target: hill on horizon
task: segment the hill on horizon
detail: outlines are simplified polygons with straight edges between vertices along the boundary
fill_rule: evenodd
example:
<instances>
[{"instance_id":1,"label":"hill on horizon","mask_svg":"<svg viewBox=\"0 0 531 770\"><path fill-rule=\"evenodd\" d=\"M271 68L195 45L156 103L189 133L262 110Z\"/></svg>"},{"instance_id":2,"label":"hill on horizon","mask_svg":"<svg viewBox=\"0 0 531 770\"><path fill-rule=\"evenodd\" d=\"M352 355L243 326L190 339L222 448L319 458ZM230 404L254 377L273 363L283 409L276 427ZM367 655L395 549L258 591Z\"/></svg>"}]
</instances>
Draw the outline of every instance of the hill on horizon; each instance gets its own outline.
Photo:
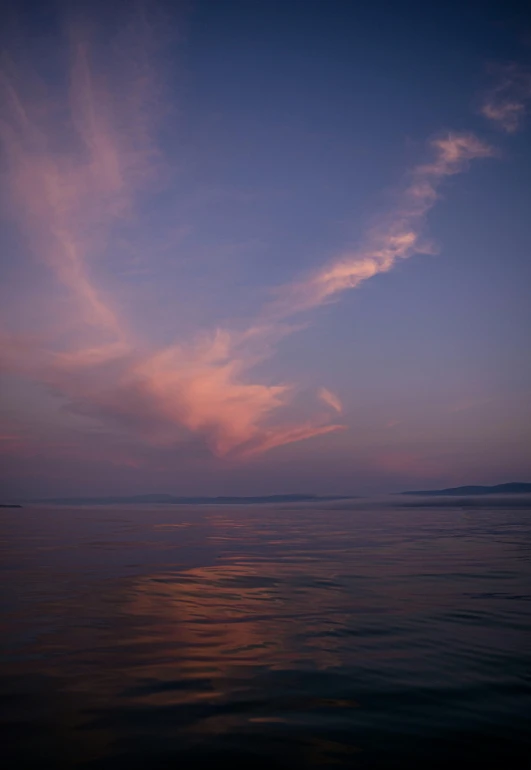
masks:
<instances>
[{"instance_id":1,"label":"hill on horizon","mask_svg":"<svg viewBox=\"0 0 531 770\"><path fill-rule=\"evenodd\" d=\"M504 494L531 494L531 483L519 482L513 482L490 486L465 486L435 490L419 490L402 492L399 494L406 495L440 496L447 495L481 495Z\"/></svg>"}]
</instances>

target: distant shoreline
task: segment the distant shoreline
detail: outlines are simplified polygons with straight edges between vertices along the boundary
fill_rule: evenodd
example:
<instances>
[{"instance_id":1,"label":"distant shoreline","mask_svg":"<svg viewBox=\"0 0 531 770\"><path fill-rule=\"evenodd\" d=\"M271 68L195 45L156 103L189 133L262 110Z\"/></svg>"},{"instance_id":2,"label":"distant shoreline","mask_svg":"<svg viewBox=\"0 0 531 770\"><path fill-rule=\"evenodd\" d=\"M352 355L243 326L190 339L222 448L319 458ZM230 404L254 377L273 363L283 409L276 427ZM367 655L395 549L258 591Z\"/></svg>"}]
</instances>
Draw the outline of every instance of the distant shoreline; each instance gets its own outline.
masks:
<instances>
[{"instance_id":1,"label":"distant shoreline","mask_svg":"<svg viewBox=\"0 0 531 770\"><path fill-rule=\"evenodd\" d=\"M253 505L344 502L371 498L358 495L328 495L296 494L253 496L182 496L157 493L153 494L126 496L100 496L88 497L78 496L34 499L21 501L27 505L103 506L114 505ZM399 496L429 497L433 498L442 497L469 498L474 497L531 495L531 483L523 482L512 482L491 486L465 486L432 490L411 490L394 493ZM0 503L0 508L20 509L24 506L19 503Z\"/></svg>"},{"instance_id":2,"label":"distant shoreline","mask_svg":"<svg viewBox=\"0 0 531 770\"><path fill-rule=\"evenodd\" d=\"M42 499L30 501L35 504L66 505L118 505L123 504L146 505L157 504L166 505L170 504L193 505L244 505L284 503L300 503L344 501L357 498L354 496L319 496L299 494L246 497L182 497L160 494L125 497L77 497Z\"/></svg>"},{"instance_id":3,"label":"distant shoreline","mask_svg":"<svg viewBox=\"0 0 531 770\"><path fill-rule=\"evenodd\" d=\"M398 494L405 495L428 496L464 496L506 494L531 494L531 483L519 482L513 482L490 486L465 486L435 490L406 491Z\"/></svg>"}]
</instances>

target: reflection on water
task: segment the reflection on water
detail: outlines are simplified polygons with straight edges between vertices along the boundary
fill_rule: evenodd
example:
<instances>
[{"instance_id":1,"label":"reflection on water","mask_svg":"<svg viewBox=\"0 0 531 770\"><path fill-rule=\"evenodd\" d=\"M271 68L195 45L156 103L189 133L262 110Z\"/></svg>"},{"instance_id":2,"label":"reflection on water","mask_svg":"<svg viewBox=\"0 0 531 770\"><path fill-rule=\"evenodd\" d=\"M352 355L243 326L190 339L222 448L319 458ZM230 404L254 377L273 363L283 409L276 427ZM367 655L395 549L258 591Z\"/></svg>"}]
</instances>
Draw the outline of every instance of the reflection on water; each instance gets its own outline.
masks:
<instances>
[{"instance_id":1,"label":"reflection on water","mask_svg":"<svg viewBox=\"0 0 531 770\"><path fill-rule=\"evenodd\" d=\"M364 509L360 505L350 510L321 510L304 507L206 508L36 508L2 512L3 641L0 695L8 767L157 768L200 768L226 761L233 767L276 767L433 768L460 761L469 767L528 768L531 755L527 720L531 693L529 639L531 511L524 510L420 510Z\"/></svg>"}]
</instances>

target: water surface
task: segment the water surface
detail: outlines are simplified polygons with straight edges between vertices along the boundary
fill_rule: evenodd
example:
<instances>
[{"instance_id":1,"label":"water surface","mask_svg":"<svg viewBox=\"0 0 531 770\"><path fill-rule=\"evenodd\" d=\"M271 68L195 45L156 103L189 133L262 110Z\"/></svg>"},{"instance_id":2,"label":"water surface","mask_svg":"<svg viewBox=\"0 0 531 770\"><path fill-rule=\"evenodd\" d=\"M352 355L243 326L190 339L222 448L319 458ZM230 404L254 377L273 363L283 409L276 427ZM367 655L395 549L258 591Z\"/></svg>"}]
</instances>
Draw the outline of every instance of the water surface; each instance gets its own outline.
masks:
<instances>
[{"instance_id":1,"label":"water surface","mask_svg":"<svg viewBox=\"0 0 531 770\"><path fill-rule=\"evenodd\" d=\"M0 511L3 608L0 690L3 753L9 768L203 768L225 764L235 768L435 768L452 767L530 768L529 716L531 701L530 601L531 597L531 509L490 508L487 500L482 508L407 509L366 507L362 502L323 509L311 506L199 507L38 507Z\"/></svg>"}]
</instances>

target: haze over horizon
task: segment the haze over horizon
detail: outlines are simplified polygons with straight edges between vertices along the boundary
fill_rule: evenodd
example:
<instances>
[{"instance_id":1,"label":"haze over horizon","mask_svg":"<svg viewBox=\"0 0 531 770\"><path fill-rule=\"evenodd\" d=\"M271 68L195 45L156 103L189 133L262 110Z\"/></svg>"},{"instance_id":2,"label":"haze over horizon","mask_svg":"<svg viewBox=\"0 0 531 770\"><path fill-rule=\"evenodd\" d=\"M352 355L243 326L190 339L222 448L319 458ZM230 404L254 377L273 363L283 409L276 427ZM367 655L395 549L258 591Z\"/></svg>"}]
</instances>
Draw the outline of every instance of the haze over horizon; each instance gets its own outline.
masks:
<instances>
[{"instance_id":1,"label":"haze over horizon","mask_svg":"<svg viewBox=\"0 0 531 770\"><path fill-rule=\"evenodd\" d=\"M345 2L203 2L193 3L81 3L70 8L24 1L8 18L2 37L0 90L2 299L0 325L2 498L143 494L153 491L179 495L380 494L400 490L496 484L531 477L531 362L529 357L531 201L531 38L523 33L517 4L468 3L434 7L414 1L401 8L379 1L367 8Z\"/></svg>"}]
</instances>

